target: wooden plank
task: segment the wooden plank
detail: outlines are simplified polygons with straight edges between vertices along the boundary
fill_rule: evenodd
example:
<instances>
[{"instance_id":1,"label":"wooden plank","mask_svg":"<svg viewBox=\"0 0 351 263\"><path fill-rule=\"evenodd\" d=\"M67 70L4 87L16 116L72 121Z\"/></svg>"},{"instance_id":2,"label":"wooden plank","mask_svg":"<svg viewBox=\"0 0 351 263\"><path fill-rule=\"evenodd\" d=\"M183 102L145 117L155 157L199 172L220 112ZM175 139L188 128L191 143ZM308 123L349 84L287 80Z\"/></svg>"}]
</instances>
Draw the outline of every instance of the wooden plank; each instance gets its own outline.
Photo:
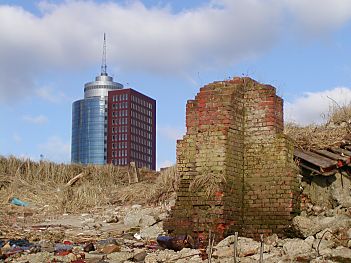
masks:
<instances>
[{"instance_id":1,"label":"wooden plank","mask_svg":"<svg viewBox=\"0 0 351 263\"><path fill-rule=\"evenodd\" d=\"M351 157L351 151L349 151L345 149L334 147L330 148L330 150L334 152L339 154L343 154L345 156Z\"/></svg>"},{"instance_id":2,"label":"wooden plank","mask_svg":"<svg viewBox=\"0 0 351 263\"><path fill-rule=\"evenodd\" d=\"M325 157L319 155L315 153L298 149L295 149L294 152L294 156L304 160L311 163L312 164L318 166L322 169L324 170L330 168L336 167L337 163L337 161L329 159Z\"/></svg>"},{"instance_id":3,"label":"wooden plank","mask_svg":"<svg viewBox=\"0 0 351 263\"><path fill-rule=\"evenodd\" d=\"M336 161L340 160L346 163L349 159L349 158L342 156L343 155L333 153L327 150L318 150L312 149L311 151L318 154L333 160L337 160Z\"/></svg>"},{"instance_id":4,"label":"wooden plank","mask_svg":"<svg viewBox=\"0 0 351 263\"><path fill-rule=\"evenodd\" d=\"M298 165L303 168L312 172L311 176L312 175L313 177L313 174L317 174L321 175L326 176L334 175L336 171L336 170L328 172L322 172L315 169L305 164L301 163Z\"/></svg>"}]
</instances>

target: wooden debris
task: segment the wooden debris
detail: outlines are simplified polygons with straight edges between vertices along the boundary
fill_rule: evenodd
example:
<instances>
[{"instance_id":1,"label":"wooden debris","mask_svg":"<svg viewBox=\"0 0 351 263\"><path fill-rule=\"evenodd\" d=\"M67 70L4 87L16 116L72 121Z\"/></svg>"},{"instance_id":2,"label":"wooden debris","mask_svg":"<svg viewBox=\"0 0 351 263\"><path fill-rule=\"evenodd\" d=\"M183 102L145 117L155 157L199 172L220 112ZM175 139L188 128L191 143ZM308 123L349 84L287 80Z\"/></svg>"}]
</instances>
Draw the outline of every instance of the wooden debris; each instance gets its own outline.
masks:
<instances>
[{"instance_id":1,"label":"wooden debris","mask_svg":"<svg viewBox=\"0 0 351 263\"><path fill-rule=\"evenodd\" d=\"M65 186L66 187L72 186L73 185L80 179L86 175L86 173L81 173L79 174L70 180Z\"/></svg>"},{"instance_id":2,"label":"wooden debris","mask_svg":"<svg viewBox=\"0 0 351 263\"><path fill-rule=\"evenodd\" d=\"M135 162L130 162L130 165L128 173L129 184L138 183L139 181L139 171L137 167Z\"/></svg>"}]
</instances>

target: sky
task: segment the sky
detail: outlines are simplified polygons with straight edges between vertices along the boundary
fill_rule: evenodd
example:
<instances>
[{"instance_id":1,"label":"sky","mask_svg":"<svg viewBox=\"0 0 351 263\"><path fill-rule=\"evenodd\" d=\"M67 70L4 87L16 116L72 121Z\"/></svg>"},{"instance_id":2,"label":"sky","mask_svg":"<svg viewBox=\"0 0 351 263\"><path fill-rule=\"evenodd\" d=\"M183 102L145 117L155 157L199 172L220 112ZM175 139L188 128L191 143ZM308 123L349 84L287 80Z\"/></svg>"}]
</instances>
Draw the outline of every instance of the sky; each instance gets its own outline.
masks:
<instances>
[{"instance_id":1,"label":"sky","mask_svg":"<svg viewBox=\"0 0 351 263\"><path fill-rule=\"evenodd\" d=\"M185 134L185 108L187 100L193 99L202 86L211 82L239 76L248 76L260 82L276 86L278 95L283 97L285 120L304 125L323 122L332 106L349 104L351 100L351 0L179 0L77 1L71 0L59 1L0 0L0 156L13 156L37 160L41 158L60 163L70 163L72 101L83 98L84 84L93 80L100 73L103 33L107 34L107 71L115 80L157 100L157 167L161 168L176 163L176 141Z\"/></svg>"}]
</instances>

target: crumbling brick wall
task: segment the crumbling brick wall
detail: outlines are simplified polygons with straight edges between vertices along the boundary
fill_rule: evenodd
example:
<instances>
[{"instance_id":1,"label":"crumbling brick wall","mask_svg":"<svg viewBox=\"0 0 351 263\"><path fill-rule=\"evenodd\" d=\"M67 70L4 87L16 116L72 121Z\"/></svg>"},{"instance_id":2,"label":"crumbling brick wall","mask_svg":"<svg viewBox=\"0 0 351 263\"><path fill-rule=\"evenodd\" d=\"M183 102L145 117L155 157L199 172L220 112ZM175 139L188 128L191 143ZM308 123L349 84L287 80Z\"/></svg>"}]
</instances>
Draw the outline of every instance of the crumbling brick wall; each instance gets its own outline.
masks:
<instances>
[{"instance_id":1,"label":"crumbling brick wall","mask_svg":"<svg viewBox=\"0 0 351 263\"><path fill-rule=\"evenodd\" d=\"M245 236L256 237L261 233L267 234L274 233L282 234L290 223L293 215L297 208L297 191L298 183L293 164L293 145L283 134L283 100L277 96L274 87L261 84L249 78L235 78L230 80L211 83L202 88L194 100L189 100L187 104L186 117L187 134L177 142L177 167L180 178L180 184L175 205L172 209L170 217L164 224L165 229L172 234L189 234L196 238L205 239L209 231L216 234L217 240L236 231Z\"/></svg>"}]
</instances>

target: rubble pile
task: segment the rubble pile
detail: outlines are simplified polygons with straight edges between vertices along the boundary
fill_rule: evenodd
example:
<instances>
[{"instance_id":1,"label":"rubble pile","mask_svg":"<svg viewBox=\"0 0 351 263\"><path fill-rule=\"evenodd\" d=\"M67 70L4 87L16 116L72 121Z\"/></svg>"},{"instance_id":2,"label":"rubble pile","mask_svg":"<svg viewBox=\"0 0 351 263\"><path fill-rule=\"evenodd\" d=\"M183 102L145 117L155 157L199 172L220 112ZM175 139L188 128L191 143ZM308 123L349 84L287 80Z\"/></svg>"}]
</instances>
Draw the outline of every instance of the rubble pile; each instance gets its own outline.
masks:
<instances>
[{"instance_id":1,"label":"rubble pile","mask_svg":"<svg viewBox=\"0 0 351 263\"><path fill-rule=\"evenodd\" d=\"M167 216L174 201L170 202L160 206L146 206L138 205L97 208L90 213L78 214L63 214L54 219L48 219L39 223L32 223L29 216L26 222L19 222L6 226L12 230L5 235L1 231L0 246L0 262L71 262L75 263L92 262L147 262L151 263L164 262L208 262L209 258L214 262L233 262L235 249L237 252L237 262L259 262L261 256L265 262L351 262L351 209L340 206L335 208L327 209L309 203L301 215L294 218L291 235L296 237L282 239L275 234L264 238L262 242L239 236L236 243L234 236L229 236L212 247L198 247L197 240L186 237L169 237L163 230L163 221ZM16 233L16 238L10 237Z\"/></svg>"}]
</instances>

